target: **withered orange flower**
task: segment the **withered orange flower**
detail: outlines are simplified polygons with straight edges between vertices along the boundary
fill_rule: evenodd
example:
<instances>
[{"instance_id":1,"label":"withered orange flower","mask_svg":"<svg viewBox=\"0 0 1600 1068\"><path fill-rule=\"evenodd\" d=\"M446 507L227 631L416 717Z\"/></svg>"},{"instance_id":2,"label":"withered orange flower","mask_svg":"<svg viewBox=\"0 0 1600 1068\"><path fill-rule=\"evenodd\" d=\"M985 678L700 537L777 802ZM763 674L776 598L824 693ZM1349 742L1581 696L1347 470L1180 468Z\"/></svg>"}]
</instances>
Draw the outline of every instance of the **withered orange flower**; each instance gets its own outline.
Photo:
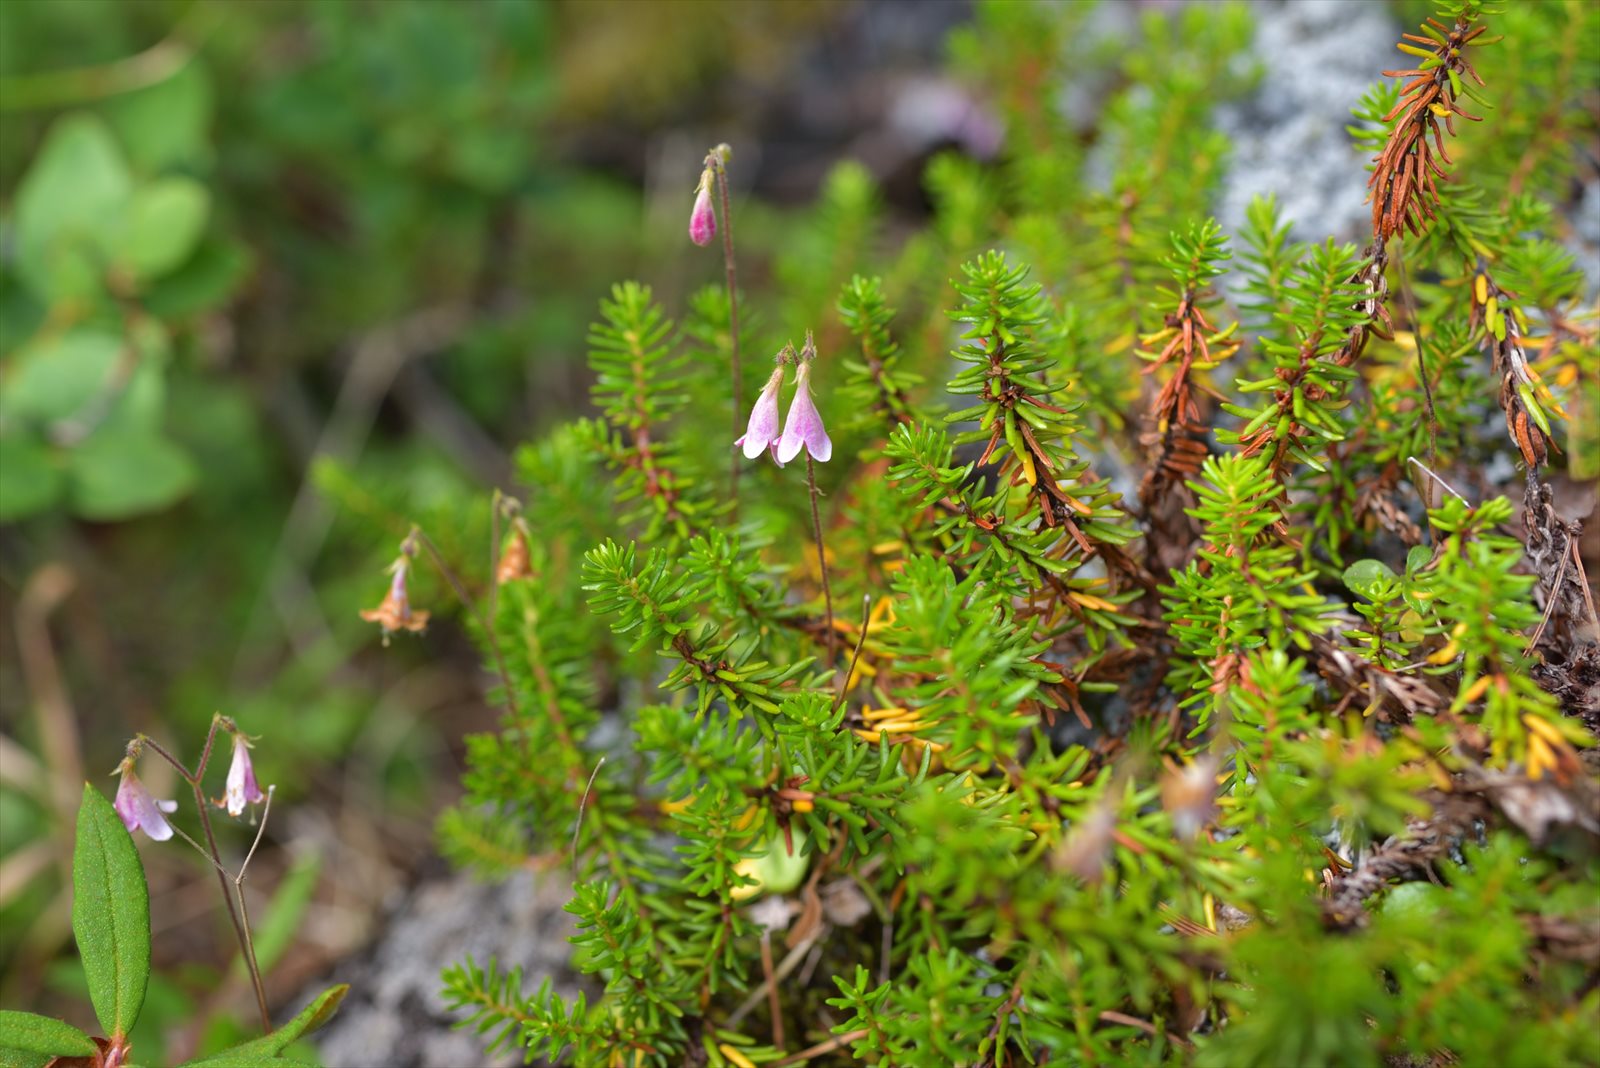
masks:
<instances>
[{"instance_id":1,"label":"withered orange flower","mask_svg":"<svg viewBox=\"0 0 1600 1068\"><path fill-rule=\"evenodd\" d=\"M522 530L516 529L512 534L504 549L496 567L495 580L497 585L504 585L509 582L532 576L529 545Z\"/></svg>"},{"instance_id":2,"label":"withered orange flower","mask_svg":"<svg viewBox=\"0 0 1600 1068\"><path fill-rule=\"evenodd\" d=\"M392 568L393 577L387 595L377 608L360 612L361 618L369 622L377 622L381 627L385 644L393 632L403 630L415 633L425 630L430 614L427 610L411 609L406 585L409 561L402 556Z\"/></svg>"}]
</instances>

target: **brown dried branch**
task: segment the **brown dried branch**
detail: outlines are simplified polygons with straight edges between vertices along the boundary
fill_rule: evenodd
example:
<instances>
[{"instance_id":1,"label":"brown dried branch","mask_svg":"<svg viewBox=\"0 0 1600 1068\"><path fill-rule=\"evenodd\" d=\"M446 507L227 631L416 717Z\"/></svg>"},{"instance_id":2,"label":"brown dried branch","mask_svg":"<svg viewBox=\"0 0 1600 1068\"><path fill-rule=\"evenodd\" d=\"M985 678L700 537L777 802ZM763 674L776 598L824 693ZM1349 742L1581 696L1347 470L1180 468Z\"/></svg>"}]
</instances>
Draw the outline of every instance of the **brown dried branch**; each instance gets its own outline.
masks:
<instances>
[{"instance_id":1,"label":"brown dried branch","mask_svg":"<svg viewBox=\"0 0 1600 1068\"><path fill-rule=\"evenodd\" d=\"M1600 839L1600 784L1580 776L1564 786L1551 778L1532 779L1523 775L1470 764L1455 776L1451 793L1430 792L1428 799L1436 806L1428 817L1410 821L1405 832L1392 837L1363 856L1350 871L1329 872L1326 877L1331 893L1322 903L1324 924L1331 929L1349 930L1366 924L1365 902L1394 880L1407 881L1430 876L1433 864L1475 833L1476 824L1489 822L1497 813L1526 834L1536 846L1546 843L1554 831L1568 829L1579 835Z\"/></svg>"},{"instance_id":2,"label":"brown dried branch","mask_svg":"<svg viewBox=\"0 0 1600 1068\"><path fill-rule=\"evenodd\" d=\"M1562 519L1554 510L1552 488L1531 469L1527 477L1523 515L1527 561L1539 580L1539 590L1546 603L1545 617L1530 642L1530 650L1542 654L1543 661L1530 670L1539 685L1558 699L1565 713L1579 718L1589 729L1600 731L1600 626L1578 545L1583 526L1579 521Z\"/></svg>"},{"instance_id":3,"label":"brown dried branch","mask_svg":"<svg viewBox=\"0 0 1600 1068\"><path fill-rule=\"evenodd\" d=\"M1403 723L1418 714L1435 715L1449 707L1450 698L1436 689L1426 677L1402 675L1374 663L1320 635L1311 638L1316 668L1323 677L1342 691L1347 701L1362 700L1368 707L1375 706L1383 719Z\"/></svg>"},{"instance_id":4,"label":"brown dried branch","mask_svg":"<svg viewBox=\"0 0 1600 1068\"><path fill-rule=\"evenodd\" d=\"M1407 79L1399 101L1384 120L1396 122L1368 180L1375 242L1381 245L1404 228L1419 235L1438 207L1437 179L1447 179L1450 173L1439 163L1453 163L1444 147L1440 126L1455 136L1454 117L1481 121L1460 106L1458 88L1468 76L1479 85L1485 84L1466 57L1465 48L1487 28L1459 18L1451 29L1430 18L1427 23L1445 39L1441 43L1432 36L1405 34L1399 49L1422 60L1416 69L1384 71L1385 76Z\"/></svg>"},{"instance_id":5,"label":"brown dried branch","mask_svg":"<svg viewBox=\"0 0 1600 1068\"><path fill-rule=\"evenodd\" d=\"M1471 328L1480 333L1480 345L1491 353L1493 372L1501 376L1499 402L1504 412L1508 433L1531 472L1545 465L1553 442L1540 397L1560 414L1544 383L1530 365L1522 344L1521 319L1513 295L1495 283L1481 258L1474 268L1470 317Z\"/></svg>"},{"instance_id":6,"label":"brown dried branch","mask_svg":"<svg viewBox=\"0 0 1600 1068\"><path fill-rule=\"evenodd\" d=\"M1166 316L1164 329L1146 340L1151 344L1166 341L1159 354L1140 353L1153 362L1143 372L1148 375L1166 366L1173 369L1152 403L1140 441L1148 451L1149 463L1138 493L1150 525L1148 539L1151 560L1162 570L1183 566L1200 532L1198 523L1185 510L1196 502L1183 483L1197 475L1208 453L1206 423L1195 397L1194 371L1208 369L1235 354L1240 343L1230 338L1231 330L1218 332L1198 304L1211 295L1208 289L1186 289L1175 312Z\"/></svg>"},{"instance_id":7,"label":"brown dried branch","mask_svg":"<svg viewBox=\"0 0 1600 1068\"><path fill-rule=\"evenodd\" d=\"M1364 855L1352 869L1335 873L1330 878L1330 894L1322 903L1324 924L1331 929L1346 930L1364 926L1367 920L1365 901L1380 892L1391 880L1412 880L1426 875L1437 860L1446 856L1472 830L1474 823L1490 816L1490 806L1484 798L1475 794L1433 794L1435 809L1427 818L1409 821L1406 831L1389 839Z\"/></svg>"}]
</instances>

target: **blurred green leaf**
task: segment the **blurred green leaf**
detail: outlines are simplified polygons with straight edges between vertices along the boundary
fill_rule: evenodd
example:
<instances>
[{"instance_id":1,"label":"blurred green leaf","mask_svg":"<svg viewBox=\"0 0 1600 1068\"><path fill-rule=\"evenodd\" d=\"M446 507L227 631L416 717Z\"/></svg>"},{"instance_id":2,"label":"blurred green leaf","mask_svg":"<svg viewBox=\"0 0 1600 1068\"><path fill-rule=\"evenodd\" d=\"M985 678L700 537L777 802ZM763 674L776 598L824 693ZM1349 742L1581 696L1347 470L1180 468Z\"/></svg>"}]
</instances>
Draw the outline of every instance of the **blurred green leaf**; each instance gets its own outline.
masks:
<instances>
[{"instance_id":1,"label":"blurred green leaf","mask_svg":"<svg viewBox=\"0 0 1600 1068\"><path fill-rule=\"evenodd\" d=\"M93 1056L98 1049L91 1039L78 1029L58 1020L25 1012L0 1010L0 1050L70 1056Z\"/></svg>"},{"instance_id":2,"label":"blurred green leaf","mask_svg":"<svg viewBox=\"0 0 1600 1068\"><path fill-rule=\"evenodd\" d=\"M105 113L116 130L133 166L150 175L176 167L199 169L209 164L212 154L207 133L214 109L214 92L208 75L199 59L193 58L175 74L157 84L112 98Z\"/></svg>"},{"instance_id":3,"label":"blurred green leaf","mask_svg":"<svg viewBox=\"0 0 1600 1068\"><path fill-rule=\"evenodd\" d=\"M74 513L93 520L118 520L165 507L185 495L196 481L196 470L191 458L176 445L155 433L106 427L93 434L70 453L71 500Z\"/></svg>"},{"instance_id":4,"label":"blurred green leaf","mask_svg":"<svg viewBox=\"0 0 1600 1068\"><path fill-rule=\"evenodd\" d=\"M22 351L9 370L0 400L0 413L10 418L48 422L59 421L79 412L104 389L123 349L123 340L117 335L100 329L81 327L43 338Z\"/></svg>"},{"instance_id":5,"label":"blurred green leaf","mask_svg":"<svg viewBox=\"0 0 1600 1068\"><path fill-rule=\"evenodd\" d=\"M103 1029L113 1038L126 1035L136 1022L143 1004L150 968L150 931L148 891L143 867L131 837L110 801L86 782L77 822L77 836L74 850L72 924L95 1012Z\"/></svg>"},{"instance_id":6,"label":"blurred green leaf","mask_svg":"<svg viewBox=\"0 0 1600 1068\"><path fill-rule=\"evenodd\" d=\"M95 116L75 113L55 124L19 187L15 205L16 251L19 273L34 291L48 300L88 296L98 291L105 258L104 237L117 221L132 190L132 181L120 150L106 124Z\"/></svg>"},{"instance_id":7,"label":"blurred green leaf","mask_svg":"<svg viewBox=\"0 0 1600 1068\"><path fill-rule=\"evenodd\" d=\"M47 509L56 502L61 493L62 478L49 449L37 440L19 436L0 438L0 522L18 520Z\"/></svg>"},{"instance_id":8,"label":"blurred green leaf","mask_svg":"<svg viewBox=\"0 0 1600 1068\"><path fill-rule=\"evenodd\" d=\"M125 213L111 237L115 262L142 281L158 277L181 265L193 252L203 231L209 210L210 197L205 187L190 178L170 177L156 180L137 189L128 201Z\"/></svg>"},{"instance_id":9,"label":"blurred green leaf","mask_svg":"<svg viewBox=\"0 0 1600 1068\"><path fill-rule=\"evenodd\" d=\"M239 241L203 236L193 254L174 270L152 281L144 295L146 308L154 315L166 320L185 318L214 309L230 298L252 268L250 249Z\"/></svg>"},{"instance_id":10,"label":"blurred green leaf","mask_svg":"<svg viewBox=\"0 0 1600 1068\"><path fill-rule=\"evenodd\" d=\"M36 296L4 265L0 265L0 353L13 353L21 349L28 339L32 337L44 321L46 309Z\"/></svg>"}]
</instances>

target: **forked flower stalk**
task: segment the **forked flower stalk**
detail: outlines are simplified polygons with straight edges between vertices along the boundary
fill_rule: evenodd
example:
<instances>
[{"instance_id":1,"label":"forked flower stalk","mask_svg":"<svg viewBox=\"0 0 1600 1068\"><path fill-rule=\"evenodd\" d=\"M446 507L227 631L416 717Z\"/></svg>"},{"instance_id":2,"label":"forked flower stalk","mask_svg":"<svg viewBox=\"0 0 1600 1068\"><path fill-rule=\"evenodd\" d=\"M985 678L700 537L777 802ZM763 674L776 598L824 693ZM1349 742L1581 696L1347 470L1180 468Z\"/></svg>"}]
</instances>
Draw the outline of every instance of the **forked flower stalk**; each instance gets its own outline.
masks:
<instances>
[{"instance_id":1,"label":"forked flower stalk","mask_svg":"<svg viewBox=\"0 0 1600 1068\"><path fill-rule=\"evenodd\" d=\"M243 954L254 992L264 1034L273 1030L260 971L247 923L241 912L243 888L236 886L241 899L236 903L209 818L209 804L204 793L203 778L212 753L217 732L221 727L236 735L237 731L231 720L219 715L214 715L197 768L192 774L181 762L152 739L140 734L129 746L129 757L135 757L140 749L147 747L173 767L192 789L205 843L203 850L216 872L228 913ZM177 834L189 838L178 829Z\"/></svg>"}]
</instances>

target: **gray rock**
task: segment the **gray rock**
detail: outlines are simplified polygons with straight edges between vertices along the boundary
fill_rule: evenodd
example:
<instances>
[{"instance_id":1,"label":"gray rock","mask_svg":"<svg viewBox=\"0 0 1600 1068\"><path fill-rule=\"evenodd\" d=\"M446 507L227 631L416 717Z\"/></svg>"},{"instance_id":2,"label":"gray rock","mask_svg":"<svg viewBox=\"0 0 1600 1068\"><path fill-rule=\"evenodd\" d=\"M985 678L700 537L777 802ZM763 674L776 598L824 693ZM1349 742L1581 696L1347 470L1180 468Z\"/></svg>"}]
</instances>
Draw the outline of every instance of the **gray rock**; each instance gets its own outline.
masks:
<instances>
[{"instance_id":1,"label":"gray rock","mask_svg":"<svg viewBox=\"0 0 1600 1068\"><path fill-rule=\"evenodd\" d=\"M1370 231L1370 211L1365 202L1368 161L1356 150L1345 127L1353 122L1351 110L1381 74L1406 58L1393 49L1400 30L1383 0L1297 0L1286 3L1258 3L1251 9L1257 25L1252 54L1263 65L1260 86L1248 99L1222 104L1216 111L1216 125L1233 144L1230 172L1224 184L1217 216L1226 233L1236 236L1244 229L1246 207L1258 195L1275 194L1295 240L1317 242L1329 237L1360 242Z\"/></svg>"},{"instance_id":2,"label":"gray rock","mask_svg":"<svg viewBox=\"0 0 1600 1068\"><path fill-rule=\"evenodd\" d=\"M419 885L392 911L381 940L359 958L339 964L338 979L351 984L351 993L331 1023L315 1037L327 1068L480 1068L523 1063L520 1049L500 1050L493 1058L484 1055L484 1041L471 1031L454 1029L462 1015L450 1012L441 994L440 972L470 955L481 966L496 957L502 968L523 967L524 989L530 992L548 975L564 998L576 995L577 985L567 963L572 918L561 910L571 893L564 877L521 872L500 884L486 885L459 873Z\"/></svg>"}]
</instances>

